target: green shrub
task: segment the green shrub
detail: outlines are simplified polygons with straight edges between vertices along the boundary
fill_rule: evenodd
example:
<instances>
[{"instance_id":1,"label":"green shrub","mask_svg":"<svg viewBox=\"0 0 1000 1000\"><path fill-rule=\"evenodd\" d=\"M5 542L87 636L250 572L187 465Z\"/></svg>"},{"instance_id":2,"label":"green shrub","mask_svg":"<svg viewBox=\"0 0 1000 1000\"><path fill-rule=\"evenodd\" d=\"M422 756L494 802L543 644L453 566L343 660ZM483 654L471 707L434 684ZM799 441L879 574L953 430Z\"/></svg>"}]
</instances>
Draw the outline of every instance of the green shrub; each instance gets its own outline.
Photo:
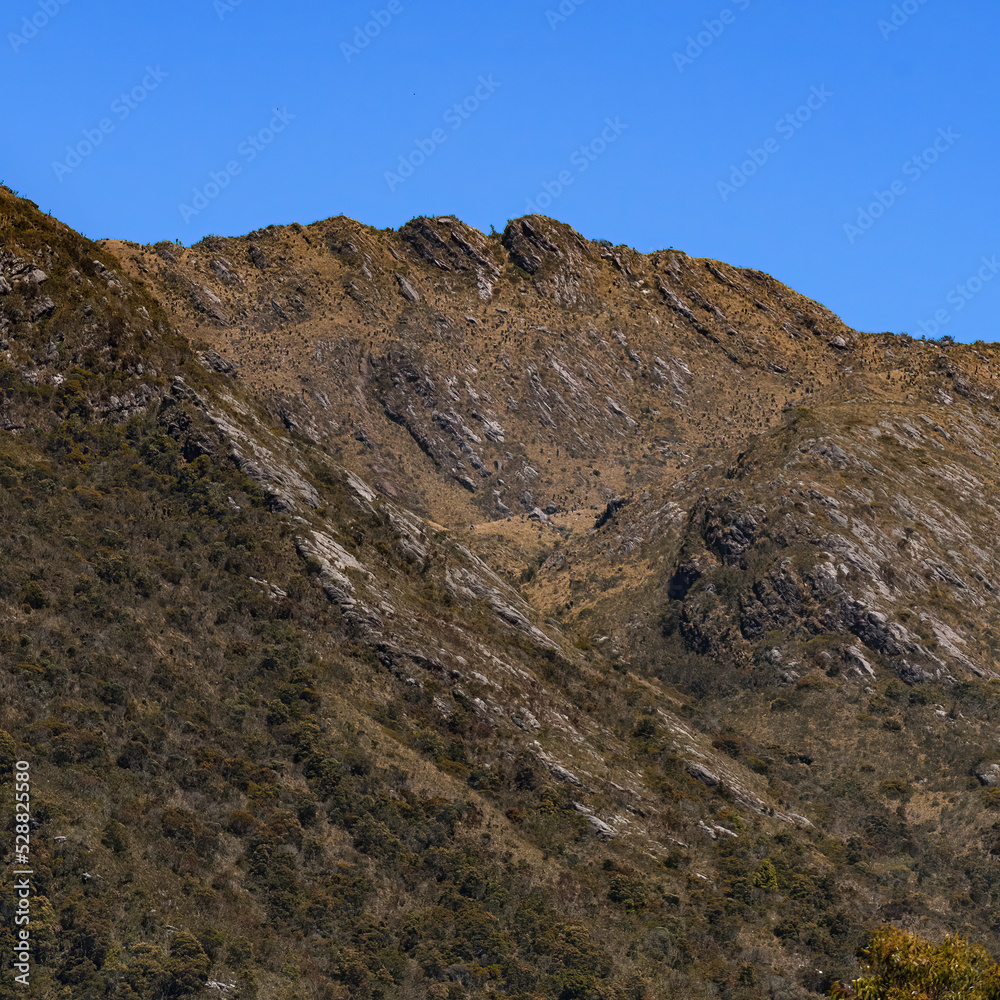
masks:
<instances>
[{"instance_id":1,"label":"green shrub","mask_svg":"<svg viewBox=\"0 0 1000 1000\"><path fill-rule=\"evenodd\" d=\"M943 943L936 945L891 926L885 926L877 929L862 956L868 968L867 973L847 987L838 983L830 991L834 1000L901 1000L912 997L921 1000L940 1000L951 997L967 1000L998 1000L1000 996L1000 967L983 947L956 936L946 938Z\"/></svg>"},{"instance_id":2,"label":"green shrub","mask_svg":"<svg viewBox=\"0 0 1000 1000\"><path fill-rule=\"evenodd\" d=\"M773 862L769 859L764 859L755 872L752 881L753 885L758 888L769 891L776 891L778 888L778 882L777 873Z\"/></svg>"},{"instance_id":3,"label":"green shrub","mask_svg":"<svg viewBox=\"0 0 1000 1000\"><path fill-rule=\"evenodd\" d=\"M647 893L644 879L635 874L618 873L611 876L608 897L611 901L623 906L628 911L633 912L643 909L647 902Z\"/></svg>"},{"instance_id":4,"label":"green shrub","mask_svg":"<svg viewBox=\"0 0 1000 1000\"><path fill-rule=\"evenodd\" d=\"M22 602L34 610L40 610L48 606L48 597L38 581L31 581L25 587L22 594Z\"/></svg>"},{"instance_id":5,"label":"green shrub","mask_svg":"<svg viewBox=\"0 0 1000 1000\"><path fill-rule=\"evenodd\" d=\"M188 932L182 931L175 936L171 945L170 956L166 969L165 995L170 998L181 998L191 996L201 992L207 977L211 962L196 937Z\"/></svg>"},{"instance_id":6,"label":"green shrub","mask_svg":"<svg viewBox=\"0 0 1000 1000\"><path fill-rule=\"evenodd\" d=\"M120 822L113 818L106 823L102 836L102 844L110 850L117 854L125 853L128 849L129 841L126 829Z\"/></svg>"}]
</instances>

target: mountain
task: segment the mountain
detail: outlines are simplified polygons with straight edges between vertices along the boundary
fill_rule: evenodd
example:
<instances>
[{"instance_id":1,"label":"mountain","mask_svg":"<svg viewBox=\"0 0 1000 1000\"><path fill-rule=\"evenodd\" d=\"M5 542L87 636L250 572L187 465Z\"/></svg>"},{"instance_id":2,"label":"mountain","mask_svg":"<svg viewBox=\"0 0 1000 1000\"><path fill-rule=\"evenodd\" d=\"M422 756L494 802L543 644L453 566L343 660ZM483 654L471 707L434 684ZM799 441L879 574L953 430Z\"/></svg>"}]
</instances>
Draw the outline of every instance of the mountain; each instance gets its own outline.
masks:
<instances>
[{"instance_id":1,"label":"mountain","mask_svg":"<svg viewBox=\"0 0 1000 1000\"><path fill-rule=\"evenodd\" d=\"M998 349L859 332L767 275L666 250L646 256L532 215L487 236L448 216L381 232L344 218L180 245L90 241L0 188L0 669L0 764L6 782L30 764L31 987L50 997L427 998L808 998L860 976L859 954L881 922L934 939L955 931L1000 951L1000 669L997 662ZM2 947L14 947L13 903L6 902Z\"/></svg>"}]
</instances>

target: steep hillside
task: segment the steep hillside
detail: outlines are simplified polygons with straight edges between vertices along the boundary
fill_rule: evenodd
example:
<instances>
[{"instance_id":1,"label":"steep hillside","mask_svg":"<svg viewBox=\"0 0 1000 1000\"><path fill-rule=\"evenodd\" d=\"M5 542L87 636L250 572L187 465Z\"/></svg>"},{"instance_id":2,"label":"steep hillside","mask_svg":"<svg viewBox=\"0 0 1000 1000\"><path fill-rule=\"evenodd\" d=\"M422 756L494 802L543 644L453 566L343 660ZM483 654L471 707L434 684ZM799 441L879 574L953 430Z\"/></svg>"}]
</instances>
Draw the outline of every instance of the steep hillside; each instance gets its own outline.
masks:
<instances>
[{"instance_id":1,"label":"steep hillside","mask_svg":"<svg viewBox=\"0 0 1000 1000\"><path fill-rule=\"evenodd\" d=\"M1000 689L996 653L996 350L862 335L768 276L668 251L650 255L588 241L564 225L532 216L488 237L448 217L379 232L343 218L182 245L93 244L0 188L0 500L4 558L0 564L0 767L32 763L33 990L50 997L466 998L810 997L858 974L857 950L882 920L933 936L963 930L997 952L1000 884ZM12 902L4 900L3 947L12 947Z\"/></svg>"}]
</instances>

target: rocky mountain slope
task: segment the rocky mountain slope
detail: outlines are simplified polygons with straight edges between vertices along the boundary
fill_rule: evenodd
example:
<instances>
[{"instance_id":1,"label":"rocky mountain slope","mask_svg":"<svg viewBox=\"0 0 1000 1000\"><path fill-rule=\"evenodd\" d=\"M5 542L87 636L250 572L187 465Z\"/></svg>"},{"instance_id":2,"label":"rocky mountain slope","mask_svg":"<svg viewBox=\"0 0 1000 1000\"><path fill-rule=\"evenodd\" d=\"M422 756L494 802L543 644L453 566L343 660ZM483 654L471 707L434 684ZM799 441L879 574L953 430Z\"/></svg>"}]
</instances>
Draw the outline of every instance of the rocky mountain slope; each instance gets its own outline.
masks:
<instances>
[{"instance_id":1,"label":"rocky mountain slope","mask_svg":"<svg viewBox=\"0 0 1000 1000\"><path fill-rule=\"evenodd\" d=\"M588 240L553 220L529 216L488 237L451 218L415 219L398 231L377 231L343 218L182 245L88 242L11 192L0 189L0 491L5 557L0 565L0 767L28 758L34 778L35 980L52 997L560 997L808 997L858 974L857 950L883 920L931 936L962 930L997 951L1000 884L1000 666L996 663L998 350L859 333L768 276L668 250L649 255Z\"/></svg>"}]
</instances>

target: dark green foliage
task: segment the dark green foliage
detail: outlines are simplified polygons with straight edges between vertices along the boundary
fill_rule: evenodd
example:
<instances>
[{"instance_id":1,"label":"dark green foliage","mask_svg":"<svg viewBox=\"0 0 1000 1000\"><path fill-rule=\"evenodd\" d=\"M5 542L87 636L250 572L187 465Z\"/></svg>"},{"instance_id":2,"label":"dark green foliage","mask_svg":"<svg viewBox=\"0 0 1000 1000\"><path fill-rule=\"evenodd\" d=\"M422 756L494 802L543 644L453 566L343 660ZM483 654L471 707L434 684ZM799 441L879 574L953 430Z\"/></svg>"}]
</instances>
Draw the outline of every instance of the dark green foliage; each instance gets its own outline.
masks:
<instances>
[{"instance_id":1,"label":"dark green foliage","mask_svg":"<svg viewBox=\"0 0 1000 1000\"><path fill-rule=\"evenodd\" d=\"M194 995L200 992L205 983L210 965L209 959L197 938L187 932L182 931L176 934L170 946L170 955L166 965L165 997L178 999Z\"/></svg>"},{"instance_id":2,"label":"dark green foliage","mask_svg":"<svg viewBox=\"0 0 1000 1000\"><path fill-rule=\"evenodd\" d=\"M24 589L22 596L23 602L31 608L37 610L47 607L49 602L45 592L38 581L31 581Z\"/></svg>"},{"instance_id":3,"label":"dark green foliage","mask_svg":"<svg viewBox=\"0 0 1000 1000\"><path fill-rule=\"evenodd\" d=\"M110 819L105 826L101 843L110 850L117 854L121 854L126 852L129 844L129 838L125 827L116 820Z\"/></svg>"}]
</instances>

